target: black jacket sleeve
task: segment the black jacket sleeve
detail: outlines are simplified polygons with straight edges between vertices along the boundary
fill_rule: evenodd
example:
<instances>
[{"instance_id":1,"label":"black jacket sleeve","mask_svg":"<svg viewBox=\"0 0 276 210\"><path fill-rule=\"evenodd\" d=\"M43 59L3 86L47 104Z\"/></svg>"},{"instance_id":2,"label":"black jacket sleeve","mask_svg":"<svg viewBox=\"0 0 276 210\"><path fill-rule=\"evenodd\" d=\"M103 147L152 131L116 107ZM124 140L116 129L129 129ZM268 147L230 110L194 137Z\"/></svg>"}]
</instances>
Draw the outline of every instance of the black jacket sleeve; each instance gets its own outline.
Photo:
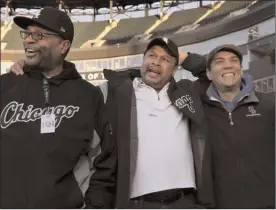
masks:
<instances>
[{"instance_id":1,"label":"black jacket sleeve","mask_svg":"<svg viewBox=\"0 0 276 210\"><path fill-rule=\"evenodd\" d=\"M23 78L26 76L22 75L24 76L17 76L14 74L10 72L11 73L7 73L0 76L0 87L1 85L0 92L3 93L4 93L11 90L14 86L20 84L18 83L23 82Z\"/></svg>"},{"instance_id":2,"label":"black jacket sleeve","mask_svg":"<svg viewBox=\"0 0 276 210\"><path fill-rule=\"evenodd\" d=\"M210 84L210 80L207 78L206 71L207 68L206 61L205 57L201 55L194 53L190 53L189 51L188 56L182 63L181 66L186 70L192 73L193 75L199 79L195 81L195 83L196 87L200 93L201 96L205 94L207 89L208 88Z\"/></svg>"},{"instance_id":3,"label":"black jacket sleeve","mask_svg":"<svg viewBox=\"0 0 276 210\"><path fill-rule=\"evenodd\" d=\"M198 203L205 208L215 208L215 200L213 184L213 171L212 160L213 160L210 142L209 142L207 138L208 134L208 126L207 122L204 122L200 124L191 123L190 131L191 135L193 153L195 166L197 188L196 192L197 198ZM204 121L207 119L205 117Z\"/></svg>"},{"instance_id":4,"label":"black jacket sleeve","mask_svg":"<svg viewBox=\"0 0 276 210\"><path fill-rule=\"evenodd\" d=\"M204 56L194 53L192 53L188 52L188 55L186 59L182 62L181 66L186 70L191 72L194 76L199 78L202 79L206 79L206 60Z\"/></svg>"},{"instance_id":5,"label":"black jacket sleeve","mask_svg":"<svg viewBox=\"0 0 276 210\"><path fill-rule=\"evenodd\" d=\"M104 112L104 105L102 95L99 103L97 113L96 112L95 128L100 138L101 153L95 158L94 163L95 173L91 177L88 189L85 194L85 200L86 208L103 208L107 209L110 208L114 208L114 204L116 188L116 179L117 159L117 155L115 142L113 138L111 125L108 121Z\"/></svg>"}]
</instances>

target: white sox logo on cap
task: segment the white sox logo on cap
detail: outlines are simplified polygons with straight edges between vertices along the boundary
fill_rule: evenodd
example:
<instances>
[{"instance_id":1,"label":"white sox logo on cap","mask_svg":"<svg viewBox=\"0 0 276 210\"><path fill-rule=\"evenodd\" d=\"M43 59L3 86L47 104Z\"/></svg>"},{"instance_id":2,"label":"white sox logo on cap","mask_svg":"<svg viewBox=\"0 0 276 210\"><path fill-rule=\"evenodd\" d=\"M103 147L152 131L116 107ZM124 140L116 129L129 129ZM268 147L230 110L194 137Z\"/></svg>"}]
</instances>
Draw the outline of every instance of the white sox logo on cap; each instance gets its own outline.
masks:
<instances>
[{"instance_id":1,"label":"white sox logo on cap","mask_svg":"<svg viewBox=\"0 0 276 210\"><path fill-rule=\"evenodd\" d=\"M167 37L164 37L162 38L165 43L168 44L169 41Z\"/></svg>"},{"instance_id":2,"label":"white sox logo on cap","mask_svg":"<svg viewBox=\"0 0 276 210\"><path fill-rule=\"evenodd\" d=\"M65 32L66 32L66 31L63 26L61 26L60 31Z\"/></svg>"},{"instance_id":3,"label":"white sox logo on cap","mask_svg":"<svg viewBox=\"0 0 276 210\"><path fill-rule=\"evenodd\" d=\"M39 10L39 11L33 18L37 19L37 17L38 19L41 14L41 12L43 9L43 8Z\"/></svg>"}]
</instances>

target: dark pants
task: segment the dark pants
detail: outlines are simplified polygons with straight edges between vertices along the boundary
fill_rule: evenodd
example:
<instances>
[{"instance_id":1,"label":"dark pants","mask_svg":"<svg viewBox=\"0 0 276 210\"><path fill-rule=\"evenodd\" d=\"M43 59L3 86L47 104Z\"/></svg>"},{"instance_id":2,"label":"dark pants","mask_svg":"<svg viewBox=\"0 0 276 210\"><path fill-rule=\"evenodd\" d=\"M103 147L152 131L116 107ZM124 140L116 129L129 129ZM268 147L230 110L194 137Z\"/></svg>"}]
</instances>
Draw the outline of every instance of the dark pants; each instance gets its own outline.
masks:
<instances>
[{"instance_id":1,"label":"dark pants","mask_svg":"<svg viewBox=\"0 0 276 210\"><path fill-rule=\"evenodd\" d=\"M135 198L131 199L127 208L132 209L158 209L162 208L167 209L199 209L203 208L203 207L197 204L195 195L194 191L190 190L176 190L178 191L173 190L172 196L169 195L172 190L168 190L166 191L158 192L149 194ZM160 195L160 193L166 192L167 195L165 199L162 199L165 197ZM177 192L176 194L174 193Z\"/></svg>"}]
</instances>

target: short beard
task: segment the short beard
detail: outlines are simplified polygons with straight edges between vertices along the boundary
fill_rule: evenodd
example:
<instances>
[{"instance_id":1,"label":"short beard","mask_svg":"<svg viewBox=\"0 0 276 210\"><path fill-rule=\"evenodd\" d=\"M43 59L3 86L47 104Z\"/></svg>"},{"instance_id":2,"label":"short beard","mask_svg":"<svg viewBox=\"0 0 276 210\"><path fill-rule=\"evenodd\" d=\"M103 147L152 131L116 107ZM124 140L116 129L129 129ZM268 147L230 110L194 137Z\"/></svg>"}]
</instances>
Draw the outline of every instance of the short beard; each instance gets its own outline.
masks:
<instances>
[{"instance_id":1,"label":"short beard","mask_svg":"<svg viewBox=\"0 0 276 210\"><path fill-rule=\"evenodd\" d=\"M56 67L58 62L57 59L53 59L53 55L51 54L48 55L40 58L40 60L37 64L33 65L28 64L28 62L25 62L28 69L29 69L40 72L48 72L55 68L55 65Z\"/></svg>"},{"instance_id":2,"label":"short beard","mask_svg":"<svg viewBox=\"0 0 276 210\"><path fill-rule=\"evenodd\" d=\"M239 90L241 85L240 83L236 84L235 84L231 86L224 86L216 87L219 91L223 93L230 92L236 92L238 88Z\"/></svg>"},{"instance_id":3,"label":"short beard","mask_svg":"<svg viewBox=\"0 0 276 210\"><path fill-rule=\"evenodd\" d=\"M160 92L164 87L167 83L163 84L164 83L158 84L156 84L152 82L147 82L142 76L142 81L148 86L153 88L154 89L158 92Z\"/></svg>"}]
</instances>

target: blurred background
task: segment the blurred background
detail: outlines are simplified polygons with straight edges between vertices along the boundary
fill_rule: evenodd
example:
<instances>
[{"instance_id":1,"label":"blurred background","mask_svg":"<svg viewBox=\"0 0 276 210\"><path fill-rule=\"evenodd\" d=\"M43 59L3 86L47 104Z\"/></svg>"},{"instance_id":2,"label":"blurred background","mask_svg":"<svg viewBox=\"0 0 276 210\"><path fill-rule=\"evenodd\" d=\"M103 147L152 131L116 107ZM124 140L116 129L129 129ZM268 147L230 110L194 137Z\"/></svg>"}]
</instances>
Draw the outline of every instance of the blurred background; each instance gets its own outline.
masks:
<instances>
[{"instance_id":1,"label":"blurred background","mask_svg":"<svg viewBox=\"0 0 276 210\"><path fill-rule=\"evenodd\" d=\"M67 60L74 62L83 78L96 85L104 81L103 69L111 69L115 71L122 71L128 68L139 68L142 62L143 52L148 42L153 38L160 36L165 36L173 39L182 51L193 52L205 55L216 46L223 44L234 44L239 46L244 56L243 67L244 72L252 75L254 79L255 89L260 92L275 94L275 1L258 0L252 1L215 1L149 0L1 0L0 4L1 10L1 74L5 74L13 62L23 57L23 50L22 41L19 35L20 29L13 22L13 18L18 15L29 17L36 15L40 9L46 6L56 7L68 13L74 23L75 37ZM186 69L179 68L175 76L176 80L184 78L196 80Z\"/></svg>"}]
</instances>

